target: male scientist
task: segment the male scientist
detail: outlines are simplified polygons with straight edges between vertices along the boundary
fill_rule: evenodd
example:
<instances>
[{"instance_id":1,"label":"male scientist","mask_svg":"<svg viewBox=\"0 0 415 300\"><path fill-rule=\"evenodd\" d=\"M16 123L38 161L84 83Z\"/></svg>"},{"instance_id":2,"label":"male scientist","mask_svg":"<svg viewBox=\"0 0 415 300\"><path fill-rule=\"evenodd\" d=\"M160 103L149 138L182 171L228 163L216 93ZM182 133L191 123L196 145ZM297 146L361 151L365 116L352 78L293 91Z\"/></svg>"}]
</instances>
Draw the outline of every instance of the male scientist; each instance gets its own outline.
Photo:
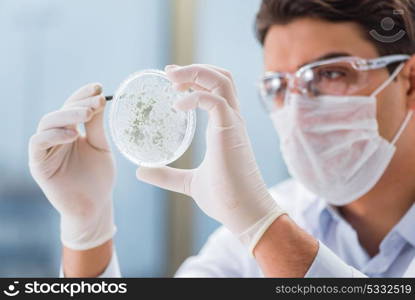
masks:
<instances>
[{"instance_id":1,"label":"male scientist","mask_svg":"<svg viewBox=\"0 0 415 300\"><path fill-rule=\"evenodd\" d=\"M199 108L209 113L209 122L206 132L207 149L203 162L195 169L185 170L168 167L154 168L137 168L137 179L153 185L190 196L205 213L224 225L212 234L198 255L187 259L176 273L176 277L399 277L415 275L410 267L415 255L415 122L413 116L415 104L415 0L264 0L257 15L256 24L257 36L263 47L265 72L260 85L261 97L280 137L281 151L292 178L270 189L265 185L255 160L230 73L217 67L206 65L166 66L168 78L180 89L191 88L196 91L175 103L176 108L184 111ZM103 126L104 98L100 84L90 84L78 90L66 101L61 109L45 115L41 120L29 146L30 169L33 176L61 217L61 238L63 245L62 274L67 277L119 276L120 272L112 241L115 232L112 197L115 173L115 167ZM78 134L77 124L85 124L85 136Z\"/></svg>"}]
</instances>

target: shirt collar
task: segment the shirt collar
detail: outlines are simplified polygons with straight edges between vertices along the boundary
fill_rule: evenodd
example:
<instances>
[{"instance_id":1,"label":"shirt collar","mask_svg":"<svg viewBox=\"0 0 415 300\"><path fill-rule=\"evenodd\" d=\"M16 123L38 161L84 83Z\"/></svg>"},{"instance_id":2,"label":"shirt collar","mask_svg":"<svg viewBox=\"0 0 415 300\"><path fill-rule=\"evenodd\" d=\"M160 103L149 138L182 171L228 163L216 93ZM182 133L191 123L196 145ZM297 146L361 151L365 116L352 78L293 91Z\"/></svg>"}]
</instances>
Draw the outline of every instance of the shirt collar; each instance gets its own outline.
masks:
<instances>
[{"instance_id":1,"label":"shirt collar","mask_svg":"<svg viewBox=\"0 0 415 300\"><path fill-rule=\"evenodd\" d=\"M305 203L302 208L303 210L303 215L307 221L307 222L311 227L308 229L312 229L315 233L320 232L324 234L326 230L330 228L330 223L333 221L338 221L340 216L338 214L335 207L332 207L325 202L324 200L317 196L313 196L313 201L309 201Z\"/></svg>"},{"instance_id":2,"label":"shirt collar","mask_svg":"<svg viewBox=\"0 0 415 300\"><path fill-rule=\"evenodd\" d=\"M318 227L321 229L327 228L331 221L342 222L351 227L349 223L343 218L339 212L337 207L328 204L323 198L319 197L307 190L304 186L297 182L298 188L300 188L304 199L308 201L304 201L302 206L303 214L307 219L313 218L315 222L308 222L311 224L318 222ZM415 248L415 202L411 207L395 226L390 230L396 232L401 236Z\"/></svg>"},{"instance_id":3,"label":"shirt collar","mask_svg":"<svg viewBox=\"0 0 415 300\"><path fill-rule=\"evenodd\" d=\"M327 203L324 199L317 196L315 196L313 202L308 202L304 207L305 213L313 211L312 212L315 219L316 215L320 223L322 222L325 224L328 224L325 222L332 221L338 221L342 220L346 222L340 214L338 210L338 208Z\"/></svg>"},{"instance_id":4,"label":"shirt collar","mask_svg":"<svg viewBox=\"0 0 415 300\"><path fill-rule=\"evenodd\" d=\"M392 229L390 233L395 232L399 234L403 238L415 248L415 202L400 220ZM314 205L317 205L317 214L320 228L327 228L329 222L334 221L338 222L340 221L344 222L348 225L350 224L343 218L339 212L337 207L328 204L322 199L317 197L318 199L318 203L314 203Z\"/></svg>"},{"instance_id":5,"label":"shirt collar","mask_svg":"<svg viewBox=\"0 0 415 300\"><path fill-rule=\"evenodd\" d=\"M398 223L398 224L394 226L393 230L397 232L398 233L414 247L415 247L415 229L414 231L415 225L415 202L411 207L401 219Z\"/></svg>"},{"instance_id":6,"label":"shirt collar","mask_svg":"<svg viewBox=\"0 0 415 300\"><path fill-rule=\"evenodd\" d=\"M296 182L297 188L301 191L302 199L302 207L301 205L302 215L308 220L308 224L313 224L313 229L319 232L324 231L324 229L328 229L331 221L338 221L342 220L348 224L342 217L339 213L337 208L328 204L324 199L316 195L310 191L308 189L298 182Z\"/></svg>"}]
</instances>

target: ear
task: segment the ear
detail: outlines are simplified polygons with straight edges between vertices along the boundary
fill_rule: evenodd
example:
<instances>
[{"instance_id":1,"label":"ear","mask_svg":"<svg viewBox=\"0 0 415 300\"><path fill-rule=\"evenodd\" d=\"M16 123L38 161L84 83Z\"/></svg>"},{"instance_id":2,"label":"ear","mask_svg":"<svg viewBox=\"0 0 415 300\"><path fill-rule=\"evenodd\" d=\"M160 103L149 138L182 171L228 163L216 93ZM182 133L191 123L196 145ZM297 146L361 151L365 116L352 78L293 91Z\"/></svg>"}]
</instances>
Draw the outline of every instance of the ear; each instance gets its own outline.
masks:
<instances>
[{"instance_id":1,"label":"ear","mask_svg":"<svg viewBox=\"0 0 415 300\"><path fill-rule=\"evenodd\" d=\"M406 65L403 70L403 77L405 81L404 85L406 90L407 98L407 105L409 110L415 110L415 55L414 55L407 61Z\"/></svg>"}]
</instances>

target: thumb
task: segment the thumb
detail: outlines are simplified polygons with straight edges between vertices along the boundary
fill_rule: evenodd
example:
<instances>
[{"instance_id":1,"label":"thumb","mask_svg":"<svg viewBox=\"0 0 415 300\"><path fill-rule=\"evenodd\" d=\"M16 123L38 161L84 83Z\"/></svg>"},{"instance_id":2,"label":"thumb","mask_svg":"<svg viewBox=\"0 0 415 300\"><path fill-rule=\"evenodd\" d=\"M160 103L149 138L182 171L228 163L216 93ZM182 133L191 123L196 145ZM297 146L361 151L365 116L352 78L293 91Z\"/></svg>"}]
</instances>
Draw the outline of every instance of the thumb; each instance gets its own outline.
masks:
<instances>
[{"instance_id":1,"label":"thumb","mask_svg":"<svg viewBox=\"0 0 415 300\"><path fill-rule=\"evenodd\" d=\"M142 181L164 189L184 194L190 196L191 192L191 185L193 174L193 170L179 169L166 166L162 167L156 168L151 168L141 167L137 169L136 174L137 178Z\"/></svg>"},{"instance_id":2,"label":"thumb","mask_svg":"<svg viewBox=\"0 0 415 300\"><path fill-rule=\"evenodd\" d=\"M104 150L109 150L109 145L105 134L104 125L104 110L106 102L104 96L100 96L98 101L100 101L98 108L95 111L93 117L89 121L84 124L87 138L88 142L94 147Z\"/></svg>"},{"instance_id":3,"label":"thumb","mask_svg":"<svg viewBox=\"0 0 415 300\"><path fill-rule=\"evenodd\" d=\"M233 121L231 112L232 110L224 98L213 94L209 92L201 91L195 91L178 100L174 105L175 108L186 111L192 109L194 109L198 107L208 112L209 118L214 125L221 127L233 126Z\"/></svg>"}]
</instances>

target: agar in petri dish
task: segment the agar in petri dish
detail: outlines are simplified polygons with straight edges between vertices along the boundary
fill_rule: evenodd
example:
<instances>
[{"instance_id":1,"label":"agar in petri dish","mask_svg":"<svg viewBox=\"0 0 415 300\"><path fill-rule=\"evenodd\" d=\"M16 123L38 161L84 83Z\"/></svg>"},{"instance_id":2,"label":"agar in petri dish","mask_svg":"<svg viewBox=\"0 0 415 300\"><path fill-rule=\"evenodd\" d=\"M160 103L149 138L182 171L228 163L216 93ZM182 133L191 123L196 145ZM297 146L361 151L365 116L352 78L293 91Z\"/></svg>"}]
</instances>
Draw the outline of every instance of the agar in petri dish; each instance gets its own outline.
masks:
<instances>
[{"instance_id":1,"label":"agar in petri dish","mask_svg":"<svg viewBox=\"0 0 415 300\"><path fill-rule=\"evenodd\" d=\"M130 75L119 87L114 95L109 116L111 135L119 151L128 159L138 165L149 167L156 167L166 165L178 159L189 147L194 135L196 124L196 114L194 110L184 112L173 108L174 102L189 93L175 90L164 72L157 70L146 70Z\"/></svg>"}]
</instances>

